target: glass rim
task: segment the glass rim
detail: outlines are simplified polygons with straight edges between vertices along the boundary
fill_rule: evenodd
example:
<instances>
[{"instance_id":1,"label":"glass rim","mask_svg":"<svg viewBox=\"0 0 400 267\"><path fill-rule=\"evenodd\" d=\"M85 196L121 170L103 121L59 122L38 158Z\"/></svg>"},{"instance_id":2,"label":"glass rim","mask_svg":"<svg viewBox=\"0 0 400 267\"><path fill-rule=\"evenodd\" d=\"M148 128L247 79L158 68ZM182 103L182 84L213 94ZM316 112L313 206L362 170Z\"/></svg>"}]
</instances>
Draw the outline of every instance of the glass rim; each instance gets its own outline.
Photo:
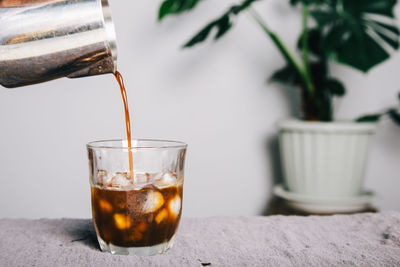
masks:
<instances>
[{"instance_id":1,"label":"glass rim","mask_svg":"<svg viewBox=\"0 0 400 267\"><path fill-rule=\"evenodd\" d=\"M139 141L159 143L163 143L162 145L158 145L130 146L132 147L126 146L122 146L121 144L117 145L107 145L104 143L115 142L120 142L127 141L127 139L118 139L100 140L88 142L86 145L87 148L94 149L180 149L187 148L187 144L185 142L179 141L170 140L156 139L144 139L139 138L135 139L131 139L131 141Z\"/></svg>"}]
</instances>

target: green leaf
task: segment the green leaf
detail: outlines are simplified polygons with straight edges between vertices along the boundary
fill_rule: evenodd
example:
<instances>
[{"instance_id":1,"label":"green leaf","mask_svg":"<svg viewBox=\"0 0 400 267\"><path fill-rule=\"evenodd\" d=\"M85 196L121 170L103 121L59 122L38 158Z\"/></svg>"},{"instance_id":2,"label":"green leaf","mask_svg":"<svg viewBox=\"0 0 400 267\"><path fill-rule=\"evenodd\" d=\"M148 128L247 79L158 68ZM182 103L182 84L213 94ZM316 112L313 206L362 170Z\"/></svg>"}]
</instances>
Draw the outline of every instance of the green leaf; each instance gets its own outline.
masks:
<instances>
[{"instance_id":1,"label":"green leaf","mask_svg":"<svg viewBox=\"0 0 400 267\"><path fill-rule=\"evenodd\" d=\"M216 40L223 36L232 26L232 24L229 18L229 16L224 16L219 22L218 27L218 31L215 37Z\"/></svg>"},{"instance_id":2,"label":"green leaf","mask_svg":"<svg viewBox=\"0 0 400 267\"><path fill-rule=\"evenodd\" d=\"M381 39L382 39L394 49L398 49L399 47L399 43L398 39L394 38L395 35L399 36L400 33L398 28L394 27L395 26L383 24L379 22L369 22L368 27L372 28ZM382 33L384 32L385 34Z\"/></svg>"},{"instance_id":3,"label":"green leaf","mask_svg":"<svg viewBox=\"0 0 400 267\"><path fill-rule=\"evenodd\" d=\"M327 0L290 0L290 4L293 6L298 5L296 4L301 3L305 5L320 4L325 1Z\"/></svg>"},{"instance_id":4,"label":"green leaf","mask_svg":"<svg viewBox=\"0 0 400 267\"><path fill-rule=\"evenodd\" d=\"M286 65L286 66L280 69L273 73L269 80L271 82L277 82L285 84L293 85L297 85L301 83L301 78L296 70L290 65Z\"/></svg>"},{"instance_id":5,"label":"green leaf","mask_svg":"<svg viewBox=\"0 0 400 267\"><path fill-rule=\"evenodd\" d=\"M246 0L242 2L242 4L233 6L226 12L220 17L216 19L207 25L202 29L183 46L184 48L191 47L195 45L204 41L208 37L212 30L216 29L217 31L214 37L215 41L216 40L223 36L231 29L233 25L232 18L233 17L239 14L250 6L254 2L259 0Z\"/></svg>"},{"instance_id":6,"label":"green leaf","mask_svg":"<svg viewBox=\"0 0 400 267\"><path fill-rule=\"evenodd\" d=\"M391 118L393 122L400 126L400 114L398 110L394 109L389 109L388 112L389 117Z\"/></svg>"},{"instance_id":7,"label":"green leaf","mask_svg":"<svg viewBox=\"0 0 400 267\"><path fill-rule=\"evenodd\" d=\"M209 24L205 27L191 39L184 45L185 48L190 47L205 40L213 29L216 28L217 32L214 38L217 40L218 39L224 35L232 26L232 24L229 17L229 14L225 14L225 15L214 21Z\"/></svg>"},{"instance_id":8,"label":"green leaf","mask_svg":"<svg viewBox=\"0 0 400 267\"><path fill-rule=\"evenodd\" d=\"M201 1L199 0L164 0L159 8L158 19L161 20L167 16L173 14L178 14L192 9Z\"/></svg>"},{"instance_id":9,"label":"green leaf","mask_svg":"<svg viewBox=\"0 0 400 267\"><path fill-rule=\"evenodd\" d=\"M382 114L367 114L369 115L365 115L357 119L356 118L356 122L375 122L379 121L380 117L381 119Z\"/></svg>"},{"instance_id":10,"label":"green leaf","mask_svg":"<svg viewBox=\"0 0 400 267\"><path fill-rule=\"evenodd\" d=\"M315 61L310 63L310 66L311 76L316 89L317 91L325 90L326 88L325 84L328 79L328 66L326 60L322 57L319 61Z\"/></svg>"},{"instance_id":11,"label":"green leaf","mask_svg":"<svg viewBox=\"0 0 400 267\"><path fill-rule=\"evenodd\" d=\"M253 2L257 1L259 0L245 0L239 5L235 5L230 8L230 13L235 14L233 15L238 15L239 13L243 11L249 7L250 7Z\"/></svg>"},{"instance_id":12,"label":"green leaf","mask_svg":"<svg viewBox=\"0 0 400 267\"><path fill-rule=\"evenodd\" d=\"M328 57L341 63L348 65L365 72L388 58L389 54L384 47L388 45L395 49L399 49L399 40L400 32L396 25L395 27L393 9L396 3L396 0L324 0L320 7L312 9L311 14L322 34L322 42L321 47Z\"/></svg>"},{"instance_id":13,"label":"green leaf","mask_svg":"<svg viewBox=\"0 0 400 267\"><path fill-rule=\"evenodd\" d=\"M346 93L344 85L339 81L331 78L332 79L328 79L325 83L325 88L330 91L332 95L341 96L342 96Z\"/></svg>"},{"instance_id":14,"label":"green leaf","mask_svg":"<svg viewBox=\"0 0 400 267\"><path fill-rule=\"evenodd\" d=\"M315 55L320 57L321 55L322 57L321 42L321 35L322 35L319 29L317 28L311 28L313 29L309 29L307 34L308 36L308 47L310 52ZM302 39L303 35L302 33L298 40L297 44L297 48L300 50L302 50L302 45L303 47Z\"/></svg>"},{"instance_id":15,"label":"green leaf","mask_svg":"<svg viewBox=\"0 0 400 267\"><path fill-rule=\"evenodd\" d=\"M349 6L354 9L360 11L358 12L363 12L376 13L388 16L393 17L393 6L396 5L396 0L353 0L351 1L347 1Z\"/></svg>"}]
</instances>

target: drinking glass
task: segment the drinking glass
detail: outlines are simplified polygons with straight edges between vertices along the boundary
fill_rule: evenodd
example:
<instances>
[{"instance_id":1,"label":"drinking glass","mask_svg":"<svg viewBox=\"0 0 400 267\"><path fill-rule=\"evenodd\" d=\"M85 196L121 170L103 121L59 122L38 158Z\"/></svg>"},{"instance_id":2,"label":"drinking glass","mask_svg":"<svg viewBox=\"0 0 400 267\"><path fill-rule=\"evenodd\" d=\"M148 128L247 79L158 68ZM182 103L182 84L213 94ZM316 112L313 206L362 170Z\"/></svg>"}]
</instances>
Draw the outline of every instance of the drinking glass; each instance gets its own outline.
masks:
<instances>
[{"instance_id":1,"label":"drinking glass","mask_svg":"<svg viewBox=\"0 0 400 267\"><path fill-rule=\"evenodd\" d=\"M98 240L101 250L114 254L137 255L152 255L166 251L173 245L173 240L179 224L182 208L185 154L187 145L183 142L160 140L152 140L138 139L132 141L132 146L128 147L127 140L111 140L91 142L87 144L89 162L92 209L93 220Z\"/></svg>"}]
</instances>

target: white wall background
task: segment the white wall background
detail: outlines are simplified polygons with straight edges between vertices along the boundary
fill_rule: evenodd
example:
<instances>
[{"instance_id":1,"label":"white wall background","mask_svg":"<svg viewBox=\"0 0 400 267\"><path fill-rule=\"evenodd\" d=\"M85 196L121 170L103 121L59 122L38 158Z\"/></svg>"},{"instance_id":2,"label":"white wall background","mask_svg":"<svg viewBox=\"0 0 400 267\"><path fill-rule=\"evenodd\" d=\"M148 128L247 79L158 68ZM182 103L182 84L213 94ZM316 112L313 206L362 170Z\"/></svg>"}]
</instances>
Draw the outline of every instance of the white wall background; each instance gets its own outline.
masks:
<instances>
[{"instance_id":1,"label":"white wall background","mask_svg":"<svg viewBox=\"0 0 400 267\"><path fill-rule=\"evenodd\" d=\"M210 19L222 13L232 1L205 1L193 12L184 16L166 19L161 25L156 22L156 11L160 1L122 1L110 0L118 38L119 70L124 74L136 137L177 139L189 143L185 179L184 216L241 215L260 215L270 197L275 157L270 156L266 148L276 134L275 122L288 117L294 112L286 95L294 90L265 82L272 71L282 66L283 60L269 40L247 16L241 16L235 28L222 40L182 51L178 48ZM61 79L43 84L9 90L0 87L0 217L90 217L90 195L85 144L91 140L124 137L123 110L119 90L111 74L83 79ZM372 112L396 104L395 94L400 90L400 52L391 59L366 75L344 67L334 67L334 73L343 78L349 91L347 96L337 104L337 119L351 119L365 112ZM366 180L366 186L375 190L379 195L378 205L383 209L400 210L400 129L388 122L382 122L371 151ZM289 8L286 1L272 0L256 5L272 28L293 46L299 32L298 12Z\"/></svg>"}]
</instances>

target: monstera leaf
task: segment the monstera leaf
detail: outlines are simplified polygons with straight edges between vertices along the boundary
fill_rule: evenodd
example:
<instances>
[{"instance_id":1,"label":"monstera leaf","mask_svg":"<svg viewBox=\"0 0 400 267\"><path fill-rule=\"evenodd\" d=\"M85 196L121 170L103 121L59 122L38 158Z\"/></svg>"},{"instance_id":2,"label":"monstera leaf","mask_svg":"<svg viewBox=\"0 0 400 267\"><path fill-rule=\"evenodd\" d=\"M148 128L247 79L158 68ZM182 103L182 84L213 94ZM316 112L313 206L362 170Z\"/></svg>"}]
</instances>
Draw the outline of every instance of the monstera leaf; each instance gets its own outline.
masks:
<instances>
[{"instance_id":1,"label":"monstera leaf","mask_svg":"<svg viewBox=\"0 0 400 267\"><path fill-rule=\"evenodd\" d=\"M378 113L376 114L371 114L365 115L356 119L356 122L378 122L382 116L384 114Z\"/></svg>"},{"instance_id":2,"label":"monstera leaf","mask_svg":"<svg viewBox=\"0 0 400 267\"><path fill-rule=\"evenodd\" d=\"M270 78L269 79L270 82L275 82L282 83L290 85L299 85L303 82L297 70L290 65L287 65L282 68L274 72Z\"/></svg>"},{"instance_id":3,"label":"monstera leaf","mask_svg":"<svg viewBox=\"0 0 400 267\"><path fill-rule=\"evenodd\" d=\"M400 110L395 108L392 108L388 110L388 114L390 118L391 118L393 122L397 124L399 127L400 125ZM399 92L398 96L399 104L400 102L400 94Z\"/></svg>"},{"instance_id":4,"label":"monstera leaf","mask_svg":"<svg viewBox=\"0 0 400 267\"><path fill-rule=\"evenodd\" d=\"M393 122L400 126L400 112L398 110L394 109L390 109L389 111L388 109L388 114L390 118L391 118Z\"/></svg>"},{"instance_id":5,"label":"monstera leaf","mask_svg":"<svg viewBox=\"0 0 400 267\"><path fill-rule=\"evenodd\" d=\"M259 0L244 0L241 4L232 6L231 8L220 17L216 19L207 25L201 30L184 45L184 47L190 47L194 45L204 41L209 35L212 30L216 29L217 31L214 38L216 40L221 37L230 30L233 24L232 20L234 16L238 15L240 13L246 9L254 2Z\"/></svg>"},{"instance_id":6,"label":"monstera leaf","mask_svg":"<svg viewBox=\"0 0 400 267\"><path fill-rule=\"evenodd\" d=\"M301 3L305 5L320 4L324 2L325 1L327 0L290 0L290 4L293 5L297 5L295 4Z\"/></svg>"},{"instance_id":7,"label":"monstera leaf","mask_svg":"<svg viewBox=\"0 0 400 267\"><path fill-rule=\"evenodd\" d=\"M396 124L399 126L400 126L400 110L397 108L391 108L386 111L382 113L370 114L365 115L355 120L358 122L378 122L381 118L382 116L387 114L390 119ZM399 92L398 97L399 103L400 101L400 94Z\"/></svg>"},{"instance_id":8,"label":"monstera leaf","mask_svg":"<svg viewBox=\"0 0 400 267\"><path fill-rule=\"evenodd\" d=\"M331 94L339 97L344 96L346 92L344 85L339 81L336 79L330 78L325 81L325 88L330 91Z\"/></svg>"},{"instance_id":9,"label":"monstera leaf","mask_svg":"<svg viewBox=\"0 0 400 267\"><path fill-rule=\"evenodd\" d=\"M321 44L322 34L319 28L312 28L307 30L307 35L308 39L307 44L308 42L308 51L315 56L319 58L324 57L326 57L325 56L321 48ZM301 51L303 48L303 37L304 33L302 33L299 38L297 42L297 48Z\"/></svg>"},{"instance_id":10,"label":"monstera leaf","mask_svg":"<svg viewBox=\"0 0 400 267\"><path fill-rule=\"evenodd\" d=\"M386 47L390 47L397 50L399 46L399 29L395 26L393 10L396 0L326 0L316 7L311 9L311 14L317 23L321 33L323 33L321 47L328 57L344 64L348 65L365 72L390 57Z\"/></svg>"},{"instance_id":11,"label":"monstera leaf","mask_svg":"<svg viewBox=\"0 0 400 267\"><path fill-rule=\"evenodd\" d=\"M193 46L198 43L202 42L207 38L211 31L215 28L217 29L217 32L214 38L214 39L218 39L226 33L232 26L232 24L229 11L225 14L219 18L213 21L206 26L185 44L184 47L189 47Z\"/></svg>"},{"instance_id":12,"label":"monstera leaf","mask_svg":"<svg viewBox=\"0 0 400 267\"><path fill-rule=\"evenodd\" d=\"M311 62L311 70L313 82L317 90L326 90L330 95L340 97L344 95L346 91L344 85L338 80L329 76L327 68L326 62ZM271 82L277 82L295 86L302 85L302 80L297 71L290 65L286 65L286 66L274 72L270 79Z\"/></svg>"},{"instance_id":13,"label":"monstera leaf","mask_svg":"<svg viewBox=\"0 0 400 267\"><path fill-rule=\"evenodd\" d=\"M158 19L161 20L168 15L174 14L178 14L192 9L201 1L199 0L164 0L159 8Z\"/></svg>"}]
</instances>

